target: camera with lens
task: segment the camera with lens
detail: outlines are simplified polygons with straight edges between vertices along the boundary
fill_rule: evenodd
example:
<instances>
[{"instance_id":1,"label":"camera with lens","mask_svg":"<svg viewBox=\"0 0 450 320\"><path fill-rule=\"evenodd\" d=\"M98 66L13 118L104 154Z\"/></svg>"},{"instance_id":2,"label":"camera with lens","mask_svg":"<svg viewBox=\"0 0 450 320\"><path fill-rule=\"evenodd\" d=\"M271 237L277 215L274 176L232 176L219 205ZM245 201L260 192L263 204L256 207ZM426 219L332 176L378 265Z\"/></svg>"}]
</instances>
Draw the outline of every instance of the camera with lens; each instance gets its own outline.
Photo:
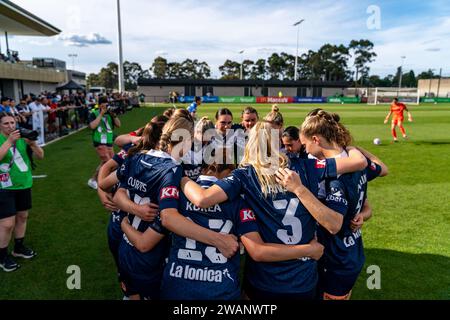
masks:
<instances>
[{"instance_id":1,"label":"camera with lens","mask_svg":"<svg viewBox=\"0 0 450 320\"><path fill-rule=\"evenodd\" d=\"M119 106L113 105L108 105L107 108L107 113L108 113L112 114L111 113L115 115L117 114L120 108Z\"/></svg>"},{"instance_id":2,"label":"camera with lens","mask_svg":"<svg viewBox=\"0 0 450 320\"><path fill-rule=\"evenodd\" d=\"M19 128L19 132L22 138L24 138L35 141L39 138L38 137L39 133L38 132L34 130L30 130L25 128Z\"/></svg>"}]
</instances>

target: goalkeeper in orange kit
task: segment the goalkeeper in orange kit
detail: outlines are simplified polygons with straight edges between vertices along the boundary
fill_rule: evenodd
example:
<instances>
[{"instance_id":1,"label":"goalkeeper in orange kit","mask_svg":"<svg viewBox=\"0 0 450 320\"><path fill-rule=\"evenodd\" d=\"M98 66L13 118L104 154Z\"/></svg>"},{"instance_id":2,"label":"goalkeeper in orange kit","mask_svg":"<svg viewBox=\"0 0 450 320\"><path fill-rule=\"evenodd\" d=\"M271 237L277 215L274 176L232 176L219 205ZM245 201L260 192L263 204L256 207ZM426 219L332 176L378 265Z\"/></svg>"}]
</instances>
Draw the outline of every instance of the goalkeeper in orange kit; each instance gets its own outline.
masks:
<instances>
[{"instance_id":1,"label":"goalkeeper in orange kit","mask_svg":"<svg viewBox=\"0 0 450 320\"><path fill-rule=\"evenodd\" d=\"M407 109L406 105L398 101L398 98L394 98L390 108L390 111L386 117L384 121L385 125L387 123L392 113L392 116L393 114L391 125L391 132L395 143L396 141L397 143L397 136L395 127L398 126L402 132L403 138L407 138L406 132L403 126L403 122L404 118L403 114L405 110L406 111L408 115L408 121L411 122L413 121L412 116L408 109Z\"/></svg>"}]
</instances>

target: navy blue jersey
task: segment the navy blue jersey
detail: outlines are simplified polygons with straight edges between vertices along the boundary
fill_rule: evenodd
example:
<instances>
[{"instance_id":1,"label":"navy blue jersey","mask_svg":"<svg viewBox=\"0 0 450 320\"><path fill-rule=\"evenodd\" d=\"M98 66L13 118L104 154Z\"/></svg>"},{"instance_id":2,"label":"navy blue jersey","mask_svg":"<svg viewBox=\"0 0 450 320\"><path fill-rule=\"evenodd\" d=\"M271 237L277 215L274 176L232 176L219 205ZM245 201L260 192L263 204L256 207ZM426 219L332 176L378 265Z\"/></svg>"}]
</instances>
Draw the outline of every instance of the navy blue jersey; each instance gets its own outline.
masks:
<instances>
[{"instance_id":1,"label":"navy blue jersey","mask_svg":"<svg viewBox=\"0 0 450 320\"><path fill-rule=\"evenodd\" d=\"M121 224L122 220L127 214L127 213L119 209L111 212L111 217L109 221L107 232L108 238L108 243L111 251L118 266L118 249L121 241L123 237L123 233L121 228ZM130 143L124 146L118 153L114 154L113 159L117 164L119 168L126 159L128 150L134 145ZM112 191L113 195L117 190L119 183L113 187Z\"/></svg>"},{"instance_id":2,"label":"navy blue jersey","mask_svg":"<svg viewBox=\"0 0 450 320\"><path fill-rule=\"evenodd\" d=\"M239 271L240 267L240 253L235 254L230 260L226 258L214 247L174 234L168 262L164 272L161 295L163 299L182 300L198 299L203 300L222 300L239 299L240 293ZM214 231L231 234L238 236L258 230L253 213L243 199L239 197L232 201L227 201L205 209L200 208L194 205L181 193L179 212L197 224ZM218 180L214 177L206 176L201 176L197 182L206 189Z\"/></svg>"},{"instance_id":3,"label":"navy blue jersey","mask_svg":"<svg viewBox=\"0 0 450 320\"><path fill-rule=\"evenodd\" d=\"M324 254L320 262L321 267L332 273L345 275L352 274L359 274L364 264L365 259L361 234L361 230L354 232L350 229L350 223L356 214L360 213L367 197L367 182L377 177L381 171L381 167L368 159L368 165L365 170L357 172L345 174L340 176L335 180L326 180L325 186L326 192L325 204L336 211L343 214L343 224L341 230L335 235L330 234L325 228L319 227L317 235L319 240L325 247Z\"/></svg>"},{"instance_id":4,"label":"navy blue jersey","mask_svg":"<svg viewBox=\"0 0 450 320\"><path fill-rule=\"evenodd\" d=\"M118 172L120 187L126 189L131 200L138 204L153 203L158 204L160 210L171 208L178 208L179 194L179 185L181 180L182 172L181 166L176 163L167 153L159 151L152 150L145 154L141 153L127 159ZM161 241L150 251L146 253L141 253L132 246L124 234L124 239L127 245L120 247L121 253L121 268L123 268L137 277L151 278L156 280L160 279L164 260L167 256L168 242L165 238ZM153 222L147 222L132 214L128 214L129 223L137 230L143 233L149 228L153 229L157 232L164 234L166 232L161 226L159 219L157 219Z\"/></svg>"},{"instance_id":5,"label":"navy blue jersey","mask_svg":"<svg viewBox=\"0 0 450 320\"><path fill-rule=\"evenodd\" d=\"M288 192L281 192L272 196L264 197L255 171L252 166L234 170L230 176L215 183L223 189L231 202L239 196L241 192L245 195L245 199L249 204L255 214L262 239L268 243L293 244L307 244L313 239L316 228L316 222L299 200L295 194ZM317 266L315 261L308 258L277 262L255 262L247 256L246 271L246 276L251 285L261 290L277 293L300 293L312 290L317 282ZM313 160L305 160L294 164L294 168L299 174L303 183L312 193L317 194L318 188L318 181L328 174L332 174L333 167L327 169L327 161L321 162ZM330 159L329 163L335 163L334 159Z\"/></svg>"},{"instance_id":6,"label":"navy blue jersey","mask_svg":"<svg viewBox=\"0 0 450 320\"><path fill-rule=\"evenodd\" d=\"M218 132L209 145L213 148L225 148L229 149L232 153L229 158L233 160L235 164L239 164L244 156L245 146L248 139L248 134L244 130L239 124L233 124L231 128L226 131L226 135Z\"/></svg>"},{"instance_id":7,"label":"navy blue jersey","mask_svg":"<svg viewBox=\"0 0 450 320\"><path fill-rule=\"evenodd\" d=\"M282 149L286 155L290 160L291 161L295 161L296 158L307 159L308 159L308 155L303 148L298 152L294 153L288 152L284 148Z\"/></svg>"},{"instance_id":8,"label":"navy blue jersey","mask_svg":"<svg viewBox=\"0 0 450 320\"><path fill-rule=\"evenodd\" d=\"M118 153L114 154L113 159L117 163L119 167L122 165L125 160L127 156L127 153L130 148L134 146L134 144L130 143L125 145L124 145L120 151Z\"/></svg>"},{"instance_id":9,"label":"navy blue jersey","mask_svg":"<svg viewBox=\"0 0 450 320\"><path fill-rule=\"evenodd\" d=\"M182 159L183 175L188 177L193 180L197 180L201 173L202 162L203 156L203 147L194 143L190 151L186 153Z\"/></svg>"},{"instance_id":10,"label":"navy blue jersey","mask_svg":"<svg viewBox=\"0 0 450 320\"><path fill-rule=\"evenodd\" d=\"M111 212L112 216L110 220L110 225L108 228L108 233L109 241L111 241L119 243L123 233L121 229L121 222L123 218L128 214L119 209L116 211ZM118 169L123 164L127 156L127 153L130 148L135 146L131 143L124 146L118 153L114 154L113 159L118 165ZM112 192L114 194L119 186L119 183L113 187Z\"/></svg>"}]
</instances>

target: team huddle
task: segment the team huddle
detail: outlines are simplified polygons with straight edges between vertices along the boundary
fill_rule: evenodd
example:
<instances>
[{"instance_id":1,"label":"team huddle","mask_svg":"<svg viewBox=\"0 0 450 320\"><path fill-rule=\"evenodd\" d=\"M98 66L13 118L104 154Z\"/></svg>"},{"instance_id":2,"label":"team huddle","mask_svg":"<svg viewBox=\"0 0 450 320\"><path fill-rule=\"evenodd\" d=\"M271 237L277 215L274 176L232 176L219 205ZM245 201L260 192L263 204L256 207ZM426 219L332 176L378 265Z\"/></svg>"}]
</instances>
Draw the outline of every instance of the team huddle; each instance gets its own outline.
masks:
<instances>
[{"instance_id":1,"label":"team huddle","mask_svg":"<svg viewBox=\"0 0 450 320\"><path fill-rule=\"evenodd\" d=\"M214 122L205 117L196 120L197 105L186 110L171 108L154 118L142 128L115 140L122 150L101 167L98 177L98 191L101 203L112 212L108 228L108 244L115 261L122 289L127 299L202 300L227 300L248 299L253 300L348 299L365 261L361 229L372 213L367 197L368 182L387 173L387 168L380 159L362 148L352 147L351 134L341 123L338 115L319 109L312 110L298 127L284 128L283 117L277 106L261 120L253 107L243 109L240 123L233 123L233 114L227 107L217 110Z\"/></svg>"}]
</instances>

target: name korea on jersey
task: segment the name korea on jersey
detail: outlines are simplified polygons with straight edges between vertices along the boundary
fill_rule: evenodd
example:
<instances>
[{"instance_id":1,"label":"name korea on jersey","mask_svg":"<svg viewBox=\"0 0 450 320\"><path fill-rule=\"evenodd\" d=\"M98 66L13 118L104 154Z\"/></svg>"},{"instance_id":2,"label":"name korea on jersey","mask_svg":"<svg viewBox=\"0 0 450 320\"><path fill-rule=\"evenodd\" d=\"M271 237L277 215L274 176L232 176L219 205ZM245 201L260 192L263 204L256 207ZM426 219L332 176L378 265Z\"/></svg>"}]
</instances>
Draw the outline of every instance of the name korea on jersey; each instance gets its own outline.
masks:
<instances>
[{"instance_id":1,"label":"name korea on jersey","mask_svg":"<svg viewBox=\"0 0 450 320\"><path fill-rule=\"evenodd\" d=\"M202 243L173 234L173 239L168 262L164 274L162 288L162 297L170 299L238 299L240 294L239 281L240 257L239 252L228 260L216 248ZM239 235L258 230L253 213L241 198L233 202L227 201L205 209L194 205L181 193L179 212L197 224L217 232ZM218 179L210 176L201 176L197 182L206 189Z\"/></svg>"}]
</instances>

